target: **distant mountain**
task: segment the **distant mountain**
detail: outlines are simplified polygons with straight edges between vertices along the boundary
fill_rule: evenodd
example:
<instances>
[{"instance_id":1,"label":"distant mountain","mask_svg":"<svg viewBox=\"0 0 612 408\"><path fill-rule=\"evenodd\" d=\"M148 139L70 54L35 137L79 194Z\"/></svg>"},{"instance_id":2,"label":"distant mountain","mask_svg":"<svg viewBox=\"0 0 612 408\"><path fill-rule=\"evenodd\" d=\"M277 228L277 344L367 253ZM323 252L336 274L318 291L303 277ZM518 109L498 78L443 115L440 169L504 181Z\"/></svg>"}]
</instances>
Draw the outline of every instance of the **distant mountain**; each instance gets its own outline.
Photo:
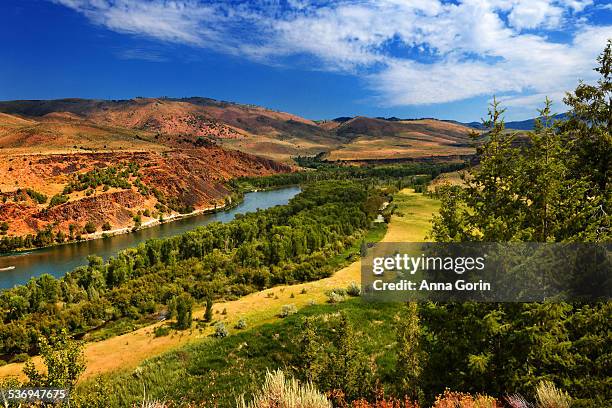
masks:
<instances>
[{"instance_id":1,"label":"distant mountain","mask_svg":"<svg viewBox=\"0 0 612 408\"><path fill-rule=\"evenodd\" d=\"M533 130L535 127L535 123L537 118L533 118L520 121L511 121L505 122L505 126L507 129L520 130ZM451 120L444 120L451 123L461 124L468 127L479 130L485 130L485 129L481 122L468 122L468 123ZM554 119L559 120L563 120L567 118L567 113L561 113L553 116Z\"/></svg>"},{"instance_id":2,"label":"distant mountain","mask_svg":"<svg viewBox=\"0 0 612 408\"><path fill-rule=\"evenodd\" d=\"M506 128L510 129L521 130L533 130L535 127L535 123L537 118L534 118L521 121L511 121L505 123ZM567 119L568 115L567 113L556 114L553 118L556 120L563 120Z\"/></svg>"}]
</instances>

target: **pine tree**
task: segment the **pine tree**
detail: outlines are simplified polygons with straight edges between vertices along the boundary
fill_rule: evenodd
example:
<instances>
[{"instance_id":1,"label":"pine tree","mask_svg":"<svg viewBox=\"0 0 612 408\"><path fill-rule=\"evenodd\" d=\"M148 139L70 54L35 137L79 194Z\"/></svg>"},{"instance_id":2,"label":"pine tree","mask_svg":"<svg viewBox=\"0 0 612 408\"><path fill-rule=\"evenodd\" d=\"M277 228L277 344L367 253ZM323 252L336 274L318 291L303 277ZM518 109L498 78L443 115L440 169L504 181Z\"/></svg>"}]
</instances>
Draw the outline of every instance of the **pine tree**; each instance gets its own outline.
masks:
<instances>
[{"instance_id":1,"label":"pine tree","mask_svg":"<svg viewBox=\"0 0 612 408\"><path fill-rule=\"evenodd\" d=\"M211 297L207 297L205 303L205 311L204 318L205 322L211 322L213 317L213 302Z\"/></svg>"},{"instance_id":2,"label":"pine tree","mask_svg":"<svg viewBox=\"0 0 612 408\"><path fill-rule=\"evenodd\" d=\"M420 378L423 368L425 354L422 349L420 340L421 332L418 313L417 302L409 302L395 317L395 333L398 346L397 358L396 375L399 387L398 391L398 395L405 396L415 400L423 399L423 395L420 385Z\"/></svg>"}]
</instances>

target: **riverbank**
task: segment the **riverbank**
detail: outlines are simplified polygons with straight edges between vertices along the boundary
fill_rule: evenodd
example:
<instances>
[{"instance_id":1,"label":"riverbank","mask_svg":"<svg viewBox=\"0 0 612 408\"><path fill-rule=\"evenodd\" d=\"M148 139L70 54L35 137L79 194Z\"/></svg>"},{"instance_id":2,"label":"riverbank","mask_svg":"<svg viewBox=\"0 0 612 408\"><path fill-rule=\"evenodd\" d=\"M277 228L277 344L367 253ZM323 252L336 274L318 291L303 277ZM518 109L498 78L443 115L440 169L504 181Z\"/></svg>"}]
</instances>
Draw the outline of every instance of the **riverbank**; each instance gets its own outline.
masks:
<instances>
[{"instance_id":1,"label":"riverbank","mask_svg":"<svg viewBox=\"0 0 612 408\"><path fill-rule=\"evenodd\" d=\"M50 248L54 247L99 239L103 239L119 235L126 234L178 220L200 215L213 214L218 212L230 210L244 201L244 194L241 194L240 199L232 201L231 196L225 197L230 199L229 204L225 204L221 206L208 207L200 209L187 213L180 213L176 212L160 219L152 218L144 222L137 228L133 226L129 227L124 227L106 231L99 231L89 234L83 234L79 240L71 240L39 247L26 247L6 253L0 253L0 257L13 256L17 256L27 252ZM253 193L259 190L252 190Z\"/></svg>"},{"instance_id":2,"label":"riverbank","mask_svg":"<svg viewBox=\"0 0 612 408\"><path fill-rule=\"evenodd\" d=\"M137 246L150 239L166 238L184 233L195 228L214 222L229 222L238 214L252 212L274 206L287 204L290 199L300 192L299 188L292 187L263 192L256 192L248 193L225 206L217 206L217 208L203 208L194 213L178 215L161 223L157 220L134 232L122 229L119 233L109 235L104 239L93 239L73 242L59 245L0 256L0 268L15 266L15 269L0 272L0 290L27 283L30 278L46 274L50 274L57 278L79 266L86 265L88 255L96 255L106 259L125 249Z\"/></svg>"}]
</instances>

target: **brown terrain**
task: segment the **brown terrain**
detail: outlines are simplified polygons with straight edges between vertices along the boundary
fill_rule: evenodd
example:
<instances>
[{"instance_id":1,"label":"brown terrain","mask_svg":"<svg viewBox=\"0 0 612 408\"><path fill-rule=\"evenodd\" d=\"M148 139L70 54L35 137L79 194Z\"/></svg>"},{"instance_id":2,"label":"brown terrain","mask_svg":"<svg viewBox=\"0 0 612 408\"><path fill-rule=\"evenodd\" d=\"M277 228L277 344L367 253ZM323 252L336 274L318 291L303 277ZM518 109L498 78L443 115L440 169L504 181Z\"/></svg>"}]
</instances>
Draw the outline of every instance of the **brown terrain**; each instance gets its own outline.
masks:
<instances>
[{"instance_id":1,"label":"brown terrain","mask_svg":"<svg viewBox=\"0 0 612 408\"><path fill-rule=\"evenodd\" d=\"M76 99L0 102L0 222L9 222L8 236L32 234L45 228L66 232L71 224L81 227L88 221L93 222L99 232L102 224L109 222L113 230L133 226L135 215L141 212L143 224L163 214L163 218L185 212L222 206L230 192L225 185L226 180L241 176L255 176L291 171L294 167L292 156L324 153L325 159L359 163L393 160L416 160L434 158L455 158L473 154L467 127L439 120L390 120L359 117L316 122L287 113L274 111L251 105L242 105L202 98L137 98L117 101ZM131 164L137 165L138 171L127 176L128 185L88 188L67 192L62 204L49 206L50 197L60 194L81 175L100 168L123 170ZM45 203L37 203L24 189L30 189L48 196Z\"/></svg>"}]
</instances>

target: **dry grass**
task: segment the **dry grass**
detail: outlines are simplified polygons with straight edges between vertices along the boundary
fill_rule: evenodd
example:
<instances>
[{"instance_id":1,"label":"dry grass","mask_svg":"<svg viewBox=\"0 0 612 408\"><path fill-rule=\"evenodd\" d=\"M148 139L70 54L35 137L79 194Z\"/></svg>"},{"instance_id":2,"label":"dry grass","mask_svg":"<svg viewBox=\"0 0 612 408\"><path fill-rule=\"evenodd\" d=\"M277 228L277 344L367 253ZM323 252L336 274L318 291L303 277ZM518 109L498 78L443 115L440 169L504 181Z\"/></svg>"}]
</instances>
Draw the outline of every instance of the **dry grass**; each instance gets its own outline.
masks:
<instances>
[{"instance_id":1,"label":"dry grass","mask_svg":"<svg viewBox=\"0 0 612 408\"><path fill-rule=\"evenodd\" d=\"M252 401L247 404L242 396L238 402L237 407L240 408L332 408L331 402L311 384L307 383L302 385L294 378L286 378L283 370L278 370L273 372L267 372L264 384L261 391L253 397Z\"/></svg>"},{"instance_id":2,"label":"dry grass","mask_svg":"<svg viewBox=\"0 0 612 408\"><path fill-rule=\"evenodd\" d=\"M551 381L541 381L536 389L537 403L537 408L570 408L571 404L571 398L567 393L558 389Z\"/></svg>"}]
</instances>

